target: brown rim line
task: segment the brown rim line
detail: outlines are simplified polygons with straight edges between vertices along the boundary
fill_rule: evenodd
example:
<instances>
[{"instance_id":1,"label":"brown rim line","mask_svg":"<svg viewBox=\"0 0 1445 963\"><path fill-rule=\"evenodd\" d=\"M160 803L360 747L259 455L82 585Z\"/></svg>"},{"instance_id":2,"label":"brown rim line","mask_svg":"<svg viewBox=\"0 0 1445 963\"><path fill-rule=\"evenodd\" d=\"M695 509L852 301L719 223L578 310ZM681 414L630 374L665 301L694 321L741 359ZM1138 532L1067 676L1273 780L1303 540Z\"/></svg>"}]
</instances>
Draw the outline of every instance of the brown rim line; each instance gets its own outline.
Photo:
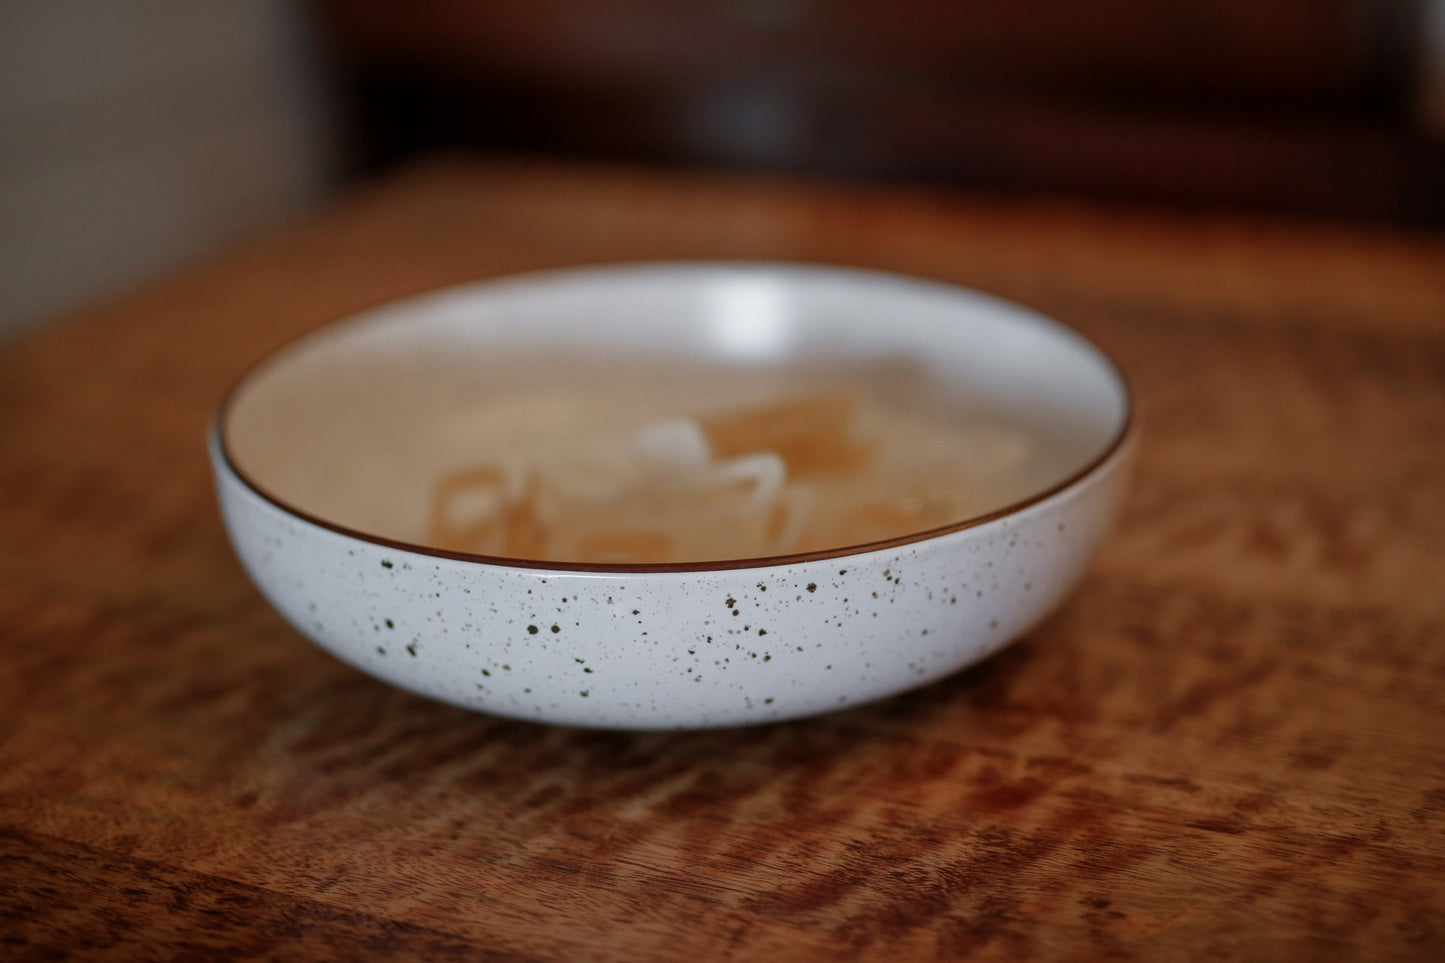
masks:
<instances>
[{"instance_id":1,"label":"brown rim line","mask_svg":"<svg viewBox=\"0 0 1445 963\"><path fill-rule=\"evenodd\" d=\"M889 539L822 551L710 561L674 563L582 563L514 558L444 550L422 544L388 538L331 522L276 496L242 470L227 445L225 430L230 407L238 394L258 370L300 342L334 326L344 325L366 314L403 303L412 298L403 298L323 323L281 344L246 369L225 395L209 431L227 469L253 493L272 506L300 520L341 535L378 546L431 557L511 569L599 575L617 574L688 573L779 567L858 556L909 545L977 527L1011 516L1052 498L1092 476L1132 445L1137 436L1134 397L1131 385L1117 361L1092 340L1060 321L999 297L942 282L881 271L782 261L726 261L704 262L682 260L645 262L533 272L491 279L497 283L540 278L550 275L572 275L651 266L664 267L798 269L872 276L945 289L997 303L1012 310L1026 312L1082 340L1105 362L1121 389L1125 413L1119 429L1108 445L1084 466L1050 487L996 510L955 523ZM459 285L412 295L421 298L467 286Z\"/></svg>"}]
</instances>

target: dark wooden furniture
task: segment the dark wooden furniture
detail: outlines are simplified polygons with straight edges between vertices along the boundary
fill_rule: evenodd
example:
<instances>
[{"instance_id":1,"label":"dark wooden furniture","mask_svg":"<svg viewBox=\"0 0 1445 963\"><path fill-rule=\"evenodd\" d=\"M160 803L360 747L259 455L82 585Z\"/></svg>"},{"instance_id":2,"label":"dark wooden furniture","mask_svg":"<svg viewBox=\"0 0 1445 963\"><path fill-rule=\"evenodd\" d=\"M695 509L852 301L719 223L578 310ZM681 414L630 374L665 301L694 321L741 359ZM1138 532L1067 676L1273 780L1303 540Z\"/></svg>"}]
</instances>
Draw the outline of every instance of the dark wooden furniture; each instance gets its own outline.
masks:
<instances>
[{"instance_id":1,"label":"dark wooden furniture","mask_svg":"<svg viewBox=\"0 0 1445 963\"><path fill-rule=\"evenodd\" d=\"M353 160L368 171L441 147L803 172L855 179L916 179L974 188L1136 199L1179 206L1304 211L1421 222L1445 223L1445 142L1420 113L1425 52L1423 4L1417 0L1101 0L1097 2L957 0L709 0L690 4L666 0L315 0L317 24L352 131Z\"/></svg>"}]
</instances>

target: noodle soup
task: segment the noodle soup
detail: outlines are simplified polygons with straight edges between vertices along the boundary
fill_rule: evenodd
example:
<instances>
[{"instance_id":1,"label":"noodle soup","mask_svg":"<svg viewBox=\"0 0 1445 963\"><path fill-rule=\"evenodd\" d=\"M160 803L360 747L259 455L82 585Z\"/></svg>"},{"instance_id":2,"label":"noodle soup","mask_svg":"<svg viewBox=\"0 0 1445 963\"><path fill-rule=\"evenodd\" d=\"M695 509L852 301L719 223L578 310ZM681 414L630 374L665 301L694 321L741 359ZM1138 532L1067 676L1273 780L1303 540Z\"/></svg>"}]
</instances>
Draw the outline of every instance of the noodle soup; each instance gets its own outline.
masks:
<instances>
[{"instance_id":1,"label":"noodle soup","mask_svg":"<svg viewBox=\"0 0 1445 963\"><path fill-rule=\"evenodd\" d=\"M536 561L632 564L707 562L825 551L912 535L984 515L1029 497L1059 474L1058 460L1036 430L1007 422L931 382L926 373L907 361L776 367L682 364L672 360L511 352L477 357L425 356L350 364L344 378L296 380L305 398L275 392L276 413L255 420L269 423L284 405L293 447L303 435L308 458L266 457L266 437L248 438L246 419L233 428L281 498L303 505L326 498L330 520L398 540L448 551Z\"/></svg>"},{"instance_id":2,"label":"noodle soup","mask_svg":"<svg viewBox=\"0 0 1445 963\"><path fill-rule=\"evenodd\" d=\"M694 372L688 395L716 394L709 404L679 409L677 384L644 369L628 372L626 397L577 376L523 405L509 404L505 424L478 412L469 444L477 460L440 475L431 496L426 544L445 550L546 561L621 564L699 562L823 551L906 536L985 514L1025 497L1043 473L1042 453L1024 432L1001 425L948 419L919 406L886 401L860 388L822 379L758 388L747 402L698 387L716 373Z\"/></svg>"},{"instance_id":3,"label":"noodle soup","mask_svg":"<svg viewBox=\"0 0 1445 963\"><path fill-rule=\"evenodd\" d=\"M264 594L296 629L357 668L408 690L478 710L569 725L649 729L750 724L816 714L913 688L980 660L1036 624L1076 586L1116 514L1134 452L1128 389L1108 359L1082 336L1032 312L973 292L892 276L811 266L660 264L555 272L438 291L359 314L296 339L260 362L226 398L209 438L221 512L241 563Z\"/></svg>"}]
</instances>

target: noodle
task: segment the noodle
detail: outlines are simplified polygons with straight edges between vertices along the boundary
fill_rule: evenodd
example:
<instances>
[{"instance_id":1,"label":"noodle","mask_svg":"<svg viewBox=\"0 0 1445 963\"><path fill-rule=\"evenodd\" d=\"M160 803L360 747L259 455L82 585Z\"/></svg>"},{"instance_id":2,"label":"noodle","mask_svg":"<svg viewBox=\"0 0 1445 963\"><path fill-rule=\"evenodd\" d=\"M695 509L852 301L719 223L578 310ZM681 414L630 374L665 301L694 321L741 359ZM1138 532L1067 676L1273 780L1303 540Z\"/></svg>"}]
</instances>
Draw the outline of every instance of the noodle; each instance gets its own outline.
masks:
<instances>
[{"instance_id":1,"label":"noodle","mask_svg":"<svg viewBox=\"0 0 1445 963\"><path fill-rule=\"evenodd\" d=\"M600 563L659 563L767 556L837 548L896 537L959 521L988 507L983 501L1028 459L1030 446L1018 434L995 428L968 432L864 403L852 394L828 391L756 406L649 423L623 442L569 462L565 457L475 465L444 475L436 485L430 509L429 543L441 549L525 559Z\"/></svg>"}]
</instances>

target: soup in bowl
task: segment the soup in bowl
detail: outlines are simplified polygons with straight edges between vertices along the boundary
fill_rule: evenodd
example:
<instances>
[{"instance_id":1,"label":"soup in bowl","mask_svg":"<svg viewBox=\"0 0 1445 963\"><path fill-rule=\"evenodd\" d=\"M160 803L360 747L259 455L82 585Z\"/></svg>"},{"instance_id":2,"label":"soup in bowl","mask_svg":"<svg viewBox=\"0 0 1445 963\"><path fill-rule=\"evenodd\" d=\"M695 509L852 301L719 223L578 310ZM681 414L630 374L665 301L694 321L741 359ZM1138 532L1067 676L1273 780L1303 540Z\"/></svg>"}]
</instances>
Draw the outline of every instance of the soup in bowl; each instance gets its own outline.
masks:
<instances>
[{"instance_id":1,"label":"soup in bowl","mask_svg":"<svg viewBox=\"0 0 1445 963\"><path fill-rule=\"evenodd\" d=\"M665 263L557 271L475 284L416 297L322 327L265 358L226 398L210 436L222 513L241 561L264 595L304 635L361 670L410 690L481 711L562 724L641 729L739 725L810 715L901 692L975 663L1033 626L1068 594L1106 533L1123 490L1132 446L1129 392L1113 363L1079 334L1023 308L948 285L863 271L783 264Z\"/></svg>"}]
</instances>

